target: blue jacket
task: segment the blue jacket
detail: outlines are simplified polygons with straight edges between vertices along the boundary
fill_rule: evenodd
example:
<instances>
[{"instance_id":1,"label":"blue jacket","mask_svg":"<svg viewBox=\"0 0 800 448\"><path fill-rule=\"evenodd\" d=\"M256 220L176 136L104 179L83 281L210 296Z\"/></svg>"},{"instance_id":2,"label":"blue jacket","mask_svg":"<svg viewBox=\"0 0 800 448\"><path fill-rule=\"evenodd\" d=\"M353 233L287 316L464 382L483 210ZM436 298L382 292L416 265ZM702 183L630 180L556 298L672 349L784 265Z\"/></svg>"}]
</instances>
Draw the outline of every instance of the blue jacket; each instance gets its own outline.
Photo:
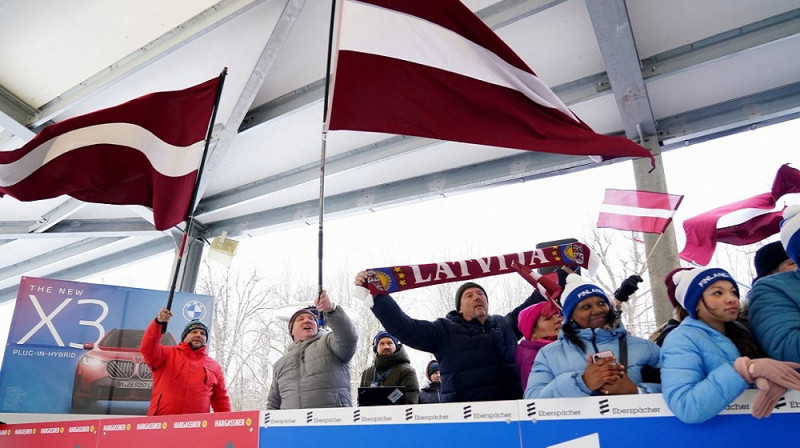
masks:
<instances>
[{"instance_id":1,"label":"blue jacket","mask_svg":"<svg viewBox=\"0 0 800 448\"><path fill-rule=\"evenodd\" d=\"M729 338L701 321L688 317L667 336L662 347L661 356L662 369L661 373L663 397L671 410L677 418L686 423L700 423L713 417L723 410L749 386L733 368L734 361L741 354Z\"/></svg>"},{"instance_id":2,"label":"blue jacket","mask_svg":"<svg viewBox=\"0 0 800 448\"><path fill-rule=\"evenodd\" d=\"M778 360L800 362L800 270L776 274L757 280L748 297L750 301L748 319L754 335L759 344L765 351L768 357Z\"/></svg>"},{"instance_id":3,"label":"blue jacket","mask_svg":"<svg viewBox=\"0 0 800 448\"><path fill-rule=\"evenodd\" d=\"M579 347L567 340L561 330L557 341L543 347L538 353L528 380L528 385L524 394L524 398L550 398L590 396L594 394L586 385L582 377L589 357ZM627 376L645 393L660 393L660 385L655 383L643 383L641 371L643 366L659 367L659 348L651 341L629 335L621 322L618 327L612 330L587 328L578 330L577 335L586 342L587 351L592 354L608 350L612 351L617 359L620 360L619 339L625 334L627 346Z\"/></svg>"},{"instance_id":4,"label":"blue jacket","mask_svg":"<svg viewBox=\"0 0 800 448\"><path fill-rule=\"evenodd\" d=\"M517 316L522 309L543 299L536 292L506 316L490 315L482 326L477 319L466 321L454 309L446 317L431 321L412 319L402 311L390 295L375 295L372 311L387 331L412 348L433 353L439 363L441 378L441 402L450 402L504 400L519 399L522 394L521 383L515 360L516 343L522 336L517 326Z\"/></svg>"}]
</instances>

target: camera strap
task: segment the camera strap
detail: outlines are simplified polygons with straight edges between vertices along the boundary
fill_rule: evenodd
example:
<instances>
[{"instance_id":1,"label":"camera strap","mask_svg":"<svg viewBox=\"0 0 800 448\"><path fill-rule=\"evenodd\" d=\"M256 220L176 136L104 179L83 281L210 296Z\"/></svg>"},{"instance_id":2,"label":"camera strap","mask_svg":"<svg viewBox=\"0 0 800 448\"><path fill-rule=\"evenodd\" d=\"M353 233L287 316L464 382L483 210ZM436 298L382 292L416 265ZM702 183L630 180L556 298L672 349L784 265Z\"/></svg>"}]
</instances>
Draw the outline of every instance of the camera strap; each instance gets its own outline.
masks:
<instances>
[{"instance_id":1,"label":"camera strap","mask_svg":"<svg viewBox=\"0 0 800 448\"><path fill-rule=\"evenodd\" d=\"M627 362L628 348L626 339L626 335L624 335L618 340L619 348L619 357L618 362L624 366L627 373L628 366Z\"/></svg>"}]
</instances>

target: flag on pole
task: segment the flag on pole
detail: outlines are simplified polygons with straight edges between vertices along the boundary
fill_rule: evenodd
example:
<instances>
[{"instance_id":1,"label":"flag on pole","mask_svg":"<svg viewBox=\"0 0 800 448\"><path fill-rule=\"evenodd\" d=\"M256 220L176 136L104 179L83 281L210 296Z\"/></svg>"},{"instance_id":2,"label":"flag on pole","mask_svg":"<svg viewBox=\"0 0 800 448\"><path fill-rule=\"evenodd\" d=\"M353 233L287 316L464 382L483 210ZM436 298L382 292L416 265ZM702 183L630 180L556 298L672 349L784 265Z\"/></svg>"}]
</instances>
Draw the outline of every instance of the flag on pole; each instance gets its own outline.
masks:
<instances>
[{"instance_id":1,"label":"flag on pole","mask_svg":"<svg viewBox=\"0 0 800 448\"><path fill-rule=\"evenodd\" d=\"M220 80L215 78L204 83L179 91L151 93L120 105L62 121L47 127L20 149L0 153L0 196L7 194L24 202L52 198L65 194L86 202L147 206L153 209L156 230L163 230L183 221L186 217Z\"/></svg>"},{"instance_id":2,"label":"flag on pole","mask_svg":"<svg viewBox=\"0 0 800 448\"><path fill-rule=\"evenodd\" d=\"M623 137L604 136L594 132L559 100L556 96L514 52L459 0L414 1L392 0L339 0L340 21L337 56L329 116L326 120L328 129L383 132L534 151L576 155L599 156L604 159L619 157L648 157L654 165L654 158L646 149Z\"/></svg>"},{"instance_id":3,"label":"flag on pole","mask_svg":"<svg viewBox=\"0 0 800 448\"><path fill-rule=\"evenodd\" d=\"M597 227L651 233L663 233L671 221L684 196L645 191L606 189L605 195L598 219Z\"/></svg>"},{"instance_id":4,"label":"flag on pole","mask_svg":"<svg viewBox=\"0 0 800 448\"><path fill-rule=\"evenodd\" d=\"M780 232L780 223L785 206L800 202L800 171L785 164L777 172L771 192L762 194L719 207L684 221L683 225L686 236L686 244L680 255L681 259L703 265L710 263L718 241L734 245L745 245L755 243Z\"/></svg>"}]
</instances>

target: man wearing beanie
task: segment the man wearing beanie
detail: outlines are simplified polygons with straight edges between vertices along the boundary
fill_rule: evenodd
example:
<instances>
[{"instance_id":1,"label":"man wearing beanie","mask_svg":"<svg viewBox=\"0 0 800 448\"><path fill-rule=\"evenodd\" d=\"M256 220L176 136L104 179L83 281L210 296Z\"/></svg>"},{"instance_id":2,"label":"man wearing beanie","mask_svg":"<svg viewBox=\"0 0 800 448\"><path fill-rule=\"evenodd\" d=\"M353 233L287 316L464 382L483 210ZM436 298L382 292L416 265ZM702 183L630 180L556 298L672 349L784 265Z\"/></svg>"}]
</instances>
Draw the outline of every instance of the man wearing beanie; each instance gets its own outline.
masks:
<instances>
[{"instance_id":1,"label":"man wearing beanie","mask_svg":"<svg viewBox=\"0 0 800 448\"><path fill-rule=\"evenodd\" d=\"M405 401L398 400L397 404L417 404L419 400L419 385L415 370L410 364L410 360L402 344L389 332L381 331L374 337L372 347L376 355L373 365L364 370L361 377L360 387L401 386L405 388Z\"/></svg>"},{"instance_id":2,"label":"man wearing beanie","mask_svg":"<svg viewBox=\"0 0 800 448\"><path fill-rule=\"evenodd\" d=\"M319 328L316 317L310 309L304 308L294 313L290 320L288 329L293 341L284 354L275 364L273 372L273 381L269 392L267 405L267 409L288 409L346 407L351 406L349 362L356 350L357 336L355 328L344 310L331 301L325 290L315 301L315 306L318 311L323 312L330 330Z\"/></svg>"},{"instance_id":3,"label":"man wearing beanie","mask_svg":"<svg viewBox=\"0 0 800 448\"><path fill-rule=\"evenodd\" d=\"M797 268L797 264L800 260L800 205L793 205L786 208L783 215L784 219L781 223L780 241L787 255L793 263L790 270L759 278L748 295L749 303L748 319L755 338L770 358L785 361L800 362L800 272Z\"/></svg>"},{"instance_id":4,"label":"man wearing beanie","mask_svg":"<svg viewBox=\"0 0 800 448\"><path fill-rule=\"evenodd\" d=\"M140 349L147 365L151 368L153 377L152 397L148 411L149 416L194 413L208 413L212 408L214 412L231 412L231 405L220 365L205 353L209 334L209 327L201 320L192 320L184 328L181 335L181 342L176 346L165 346L160 343L162 325L170 320L173 314L166 308L162 308L155 319L148 326L143 336Z\"/></svg>"},{"instance_id":5,"label":"man wearing beanie","mask_svg":"<svg viewBox=\"0 0 800 448\"><path fill-rule=\"evenodd\" d=\"M431 353L438 359L441 376L441 392L442 402L482 401L519 399L522 395L520 376L516 366L515 353L517 342L522 336L517 324L517 318L520 311L530 305L546 299L536 291L524 302L505 316L489 314L488 297L484 288L472 281L459 286L455 296L455 309L449 312L446 317L431 321L413 319L403 312L391 296L382 294L373 296L372 312L389 332L413 348ZM366 283L367 271L362 271L356 277L355 284L361 288Z\"/></svg>"},{"instance_id":6,"label":"man wearing beanie","mask_svg":"<svg viewBox=\"0 0 800 448\"><path fill-rule=\"evenodd\" d=\"M424 387L420 391L419 403L422 404L441 403L441 388L439 363L434 359L429 362L426 368L426 378L429 383Z\"/></svg>"}]
</instances>

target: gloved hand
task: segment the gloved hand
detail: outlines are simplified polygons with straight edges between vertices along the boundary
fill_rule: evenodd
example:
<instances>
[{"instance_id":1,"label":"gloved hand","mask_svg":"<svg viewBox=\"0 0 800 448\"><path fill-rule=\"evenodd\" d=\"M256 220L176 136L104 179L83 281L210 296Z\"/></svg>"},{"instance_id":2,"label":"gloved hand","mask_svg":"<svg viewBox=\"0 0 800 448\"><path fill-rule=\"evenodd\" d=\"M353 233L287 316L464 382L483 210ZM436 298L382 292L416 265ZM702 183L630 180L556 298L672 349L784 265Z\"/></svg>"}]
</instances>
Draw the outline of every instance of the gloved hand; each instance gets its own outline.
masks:
<instances>
[{"instance_id":1,"label":"gloved hand","mask_svg":"<svg viewBox=\"0 0 800 448\"><path fill-rule=\"evenodd\" d=\"M787 388L779 385L763 377L759 377L754 381L759 390L753 402L751 413L757 419L768 417L770 416L780 398L787 392Z\"/></svg>"},{"instance_id":2,"label":"gloved hand","mask_svg":"<svg viewBox=\"0 0 800 448\"><path fill-rule=\"evenodd\" d=\"M763 377L781 386L795 390L800 390L800 374L795 369L800 368L800 364L791 362L780 361L768 358L760 358L749 361L748 371L753 378Z\"/></svg>"},{"instance_id":3,"label":"gloved hand","mask_svg":"<svg viewBox=\"0 0 800 448\"><path fill-rule=\"evenodd\" d=\"M614 293L614 297L620 302L626 302L630 296L638 290L638 283L644 282L641 276L635 274L630 276L621 283L619 287Z\"/></svg>"}]
</instances>

